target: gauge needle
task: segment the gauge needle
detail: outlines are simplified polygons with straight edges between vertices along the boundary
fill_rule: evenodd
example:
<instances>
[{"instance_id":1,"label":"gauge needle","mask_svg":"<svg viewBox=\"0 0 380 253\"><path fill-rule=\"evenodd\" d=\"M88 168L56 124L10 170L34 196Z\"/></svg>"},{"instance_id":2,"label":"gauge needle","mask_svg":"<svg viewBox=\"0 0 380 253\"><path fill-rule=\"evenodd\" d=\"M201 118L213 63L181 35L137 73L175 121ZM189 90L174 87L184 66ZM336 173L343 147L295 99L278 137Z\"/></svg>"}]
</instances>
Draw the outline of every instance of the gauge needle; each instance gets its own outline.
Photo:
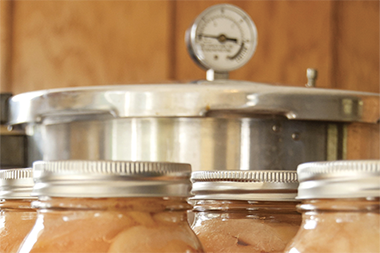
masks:
<instances>
[{"instance_id":1,"label":"gauge needle","mask_svg":"<svg viewBox=\"0 0 380 253\"><path fill-rule=\"evenodd\" d=\"M216 39L221 43L225 43L223 42L230 41L236 43L237 43L237 39L235 38L230 38L226 36L223 34L222 34L218 36L208 35L204 34L200 34L199 37L202 38L200 37L212 38Z\"/></svg>"}]
</instances>

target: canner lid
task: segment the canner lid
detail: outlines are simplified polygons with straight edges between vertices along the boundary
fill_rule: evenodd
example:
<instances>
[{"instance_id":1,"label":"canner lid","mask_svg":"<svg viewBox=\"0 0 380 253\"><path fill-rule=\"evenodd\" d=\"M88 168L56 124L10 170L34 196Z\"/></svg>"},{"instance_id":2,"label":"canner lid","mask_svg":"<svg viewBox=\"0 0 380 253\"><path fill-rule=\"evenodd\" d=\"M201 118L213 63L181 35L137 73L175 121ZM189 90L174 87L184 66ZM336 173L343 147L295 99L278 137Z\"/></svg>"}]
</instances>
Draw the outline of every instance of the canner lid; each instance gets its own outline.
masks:
<instances>
[{"instance_id":1,"label":"canner lid","mask_svg":"<svg viewBox=\"0 0 380 253\"><path fill-rule=\"evenodd\" d=\"M101 115L112 118L131 117L195 117L233 115L252 115L261 114L280 115L292 120L310 120L377 123L379 119L380 94L372 93L315 88L277 86L251 82L228 80L217 80L215 81L199 81L195 83L180 84L130 85L118 85L56 89L37 91L19 94L10 99L9 124L17 124L39 122L52 117L61 118L65 117L74 120L76 116L95 115Z\"/></svg>"}]
</instances>

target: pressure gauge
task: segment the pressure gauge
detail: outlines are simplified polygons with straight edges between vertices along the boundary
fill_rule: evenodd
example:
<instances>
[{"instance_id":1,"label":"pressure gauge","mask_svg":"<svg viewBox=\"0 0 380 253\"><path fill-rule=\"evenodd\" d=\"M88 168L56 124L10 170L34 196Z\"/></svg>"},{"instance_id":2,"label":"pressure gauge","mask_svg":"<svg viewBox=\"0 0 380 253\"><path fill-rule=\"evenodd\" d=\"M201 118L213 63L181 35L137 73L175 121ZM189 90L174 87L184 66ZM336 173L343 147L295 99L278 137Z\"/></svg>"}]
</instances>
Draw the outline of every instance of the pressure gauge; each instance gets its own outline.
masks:
<instances>
[{"instance_id":1,"label":"pressure gauge","mask_svg":"<svg viewBox=\"0 0 380 253\"><path fill-rule=\"evenodd\" d=\"M250 60L256 48L257 42L257 30L255 25L247 13L235 6L228 4L220 4L208 8L199 15L186 33L186 41L189 53L195 62L204 69L219 73L225 73L240 68Z\"/></svg>"}]
</instances>

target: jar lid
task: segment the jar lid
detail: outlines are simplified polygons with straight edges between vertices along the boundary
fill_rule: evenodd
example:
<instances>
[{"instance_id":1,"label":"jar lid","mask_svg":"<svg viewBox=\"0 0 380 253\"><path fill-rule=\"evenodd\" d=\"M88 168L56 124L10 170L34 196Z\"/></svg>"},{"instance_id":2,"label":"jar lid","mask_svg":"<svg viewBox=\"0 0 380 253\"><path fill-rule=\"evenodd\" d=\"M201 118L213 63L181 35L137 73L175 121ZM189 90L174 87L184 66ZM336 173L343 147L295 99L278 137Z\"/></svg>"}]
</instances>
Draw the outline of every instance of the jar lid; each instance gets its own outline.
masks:
<instances>
[{"instance_id":1,"label":"jar lid","mask_svg":"<svg viewBox=\"0 0 380 253\"><path fill-rule=\"evenodd\" d=\"M7 199L35 199L31 195L34 183L33 180L33 172L31 168L19 168L15 169L0 170L0 198Z\"/></svg>"},{"instance_id":2,"label":"jar lid","mask_svg":"<svg viewBox=\"0 0 380 253\"><path fill-rule=\"evenodd\" d=\"M33 164L35 183L32 195L37 196L64 197L87 197L91 198L114 197L152 197L189 196L191 188L190 176L191 170L190 164L161 162L144 162L122 161L95 161L73 160L65 161L38 161Z\"/></svg>"},{"instance_id":3,"label":"jar lid","mask_svg":"<svg viewBox=\"0 0 380 253\"><path fill-rule=\"evenodd\" d=\"M280 171L197 171L192 173L191 180L193 183L193 187L192 192L195 196L190 199L213 199L236 200L278 201L295 201L298 184L297 175L295 171Z\"/></svg>"},{"instance_id":4,"label":"jar lid","mask_svg":"<svg viewBox=\"0 0 380 253\"><path fill-rule=\"evenodd\" d=\"M162 84L116 85L89 87L79 87L36 91L19 94L11 98L9 104L9 124L38 123L51 124L92 118L102 120L110 118L139 117L199 117L208 116L217 117L236 115L255 115L262 114L283 116L291 120L314 120L352 122L352 121L376 123L379 119L380 94L372 93L328 89L276 86L259 83L231 80L217 80L212 82L206 81L188 84Z\"/></svg>"},{"instance_id":5,"label":"jar lid","mask_svg":"<svg viewBox=\"0 0 380 253\"><path fill-rule=\"evenodd\" d=\"M298 190L298 199L309 199L332 198L357 198L380 197L380 160L351 160L347 161L315 162L300 164L297 170L300 183Z\"/></svg>"}]
</instances>

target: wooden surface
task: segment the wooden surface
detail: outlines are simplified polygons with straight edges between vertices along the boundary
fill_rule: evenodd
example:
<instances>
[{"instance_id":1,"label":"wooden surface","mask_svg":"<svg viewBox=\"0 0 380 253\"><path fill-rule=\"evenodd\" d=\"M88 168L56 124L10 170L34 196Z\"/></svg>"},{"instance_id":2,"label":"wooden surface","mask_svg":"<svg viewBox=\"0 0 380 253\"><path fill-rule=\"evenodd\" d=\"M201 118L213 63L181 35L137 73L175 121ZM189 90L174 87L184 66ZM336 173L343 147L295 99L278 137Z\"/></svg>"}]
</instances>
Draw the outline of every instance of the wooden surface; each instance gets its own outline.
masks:
<instances>
[{"instance_id":1,"label":"wooden surface","mask_svg":"<svg viewBox=\"0 0 380 253\"><path fill-rule=\"evenodd\" d=\"M145 81L150 82L166 80L171 70L169 39L170 39L170 1L16 1L14 11L14 39L12 83L12 91L16 93L33 90L62 87L86 86L125 83Z\"/></svg>"},{"instance_id":2,"label":"wooden surface","mask_svg":"<svg viewBox=\"0 0 380 253\"><path fill-rule=\"evenodd\" d=\"M11 92L12 88L11 84L12 80L11 78L12 64L12 53L11 55L12 49L12 9L13 5L12 1L0 1L0 92Z\"/></svg>"},{"instance_id":3,"label":"wooden surface","mask_svg":"<svg viewBox=\"0 0 380 253\"><path fill-rule=\"evenodd\" d=\"M10 91L16 94L29 91L52 88L148 82L152 83L170 81L188 81L205 78L205 72L194 64L187 53L183 35L196 16L206 8L223 1L187 1L181 0L153 1L26 1L22 0L12 1L0 0L0 92ZM303 87L306 82L305 71L310 67L318 69L319 73L317 87L333 88L380 93L379 76L379 1L235 1L229 0L222 3L231 3L244 9L252 18L258 28L258 45L255 55L246 66L229 74L232 79L245 80ZM380 157L378 142L367 142L372 138L379 140L379 125L360 127L354 124L348 131L348 140L355 143L348 143L347 159Z\"/></svg>"},{"instance_id":4,"label":"wooden surface","mask_svg":"<svg viewBox=\"0 0 380 253\"><path fill-rule=\"evenodd\" d=\"M49 88L129 83L173 81L174 80L185 81L205 78L205 72L197 67L188 55L184 41L184 33L196 16L206 8L222 1L59 1L27 1L19 0L13 2L13 8L2 17L2 30L12 31L10 56L4 57L12 60L11 69L6 71L8 89L16 93ZM231 73L231 78L236 79L296 86L303 86L306 82L305 72L308 67L318 68L319 74L316 86L375 92L379 92L379 1L223 1L241 7L252 17L258 29L259 43L255 54L250 62L242 68ZM2 6L9 1L1 0ZM5 21L11 15L11 21Z\"/></svg>"},{"instance_id":5,"label":"wooden surface","mask_svg":"<svg viewBox=\"0 0 380 253\"><path fill-rule=\"evenodd\" d=\"M317 68L320 72L318 83L320 87L328 87L330 75L330 47L331 35L327 29L330 22L330 9L331 3L328 1L314 2L292 1L228 1L244 9L252 18L258 28L258 44L256 52L250 62L242 68L231 73L230 78L235 79L274 83L281 83L286 85L303 86L306 82L305 72L308 67ZM178 21L176 37L177 45L177 62L181 62L176 67L177 79L185 79L204 78L204 72L194 65L187 54L182 34L197 15L207 7L223 1L198 1L194 2L188 1L179 1L177 5L177 15L181 17Z\"/></svg>"},{"instance_id":6,"label":"wooden surface","mask_svg":"<svg viewBox=\"0 0 380 253\"><path fill-rule=\"evenodd\" d=\"M380 159L380 125L378 124L355 123L351 123L353 124L348 125L347 132L347 152L346 157L348 160L367 159Z\"/></svg>"},{"instance_id":7,"label":"wooden surface","mask_svg":"<svg viewBox=\"0 0 380 253\"><path fill-rule=\"evenodd\" d=\"M334 15L334 32L332 53L333 59L333 73L330 87L334 88L338 88L363 91L380 92L379 75L379 45L380 47L379 36L380 25L379 16L379 1L333 1Z\"/></svg>"}]
</instances>

